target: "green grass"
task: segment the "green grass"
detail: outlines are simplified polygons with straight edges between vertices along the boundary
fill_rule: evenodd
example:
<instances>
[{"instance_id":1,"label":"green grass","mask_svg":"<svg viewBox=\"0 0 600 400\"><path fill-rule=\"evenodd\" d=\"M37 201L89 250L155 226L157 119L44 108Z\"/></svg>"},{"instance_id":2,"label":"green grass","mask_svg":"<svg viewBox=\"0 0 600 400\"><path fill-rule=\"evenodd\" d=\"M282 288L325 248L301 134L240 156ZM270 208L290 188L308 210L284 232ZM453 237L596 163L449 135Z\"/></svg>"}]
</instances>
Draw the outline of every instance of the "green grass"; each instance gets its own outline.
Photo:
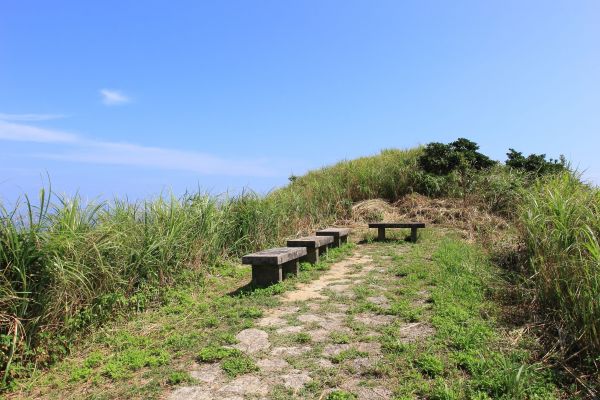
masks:
<instances>
[{"instance_id":1,"label":"green grass","mask_svg":"<svg viewBox=\"0 0 600 400\"><path fill-rule=\"evenodd\" d=\"M163 304L134 316L106 323L105 329L97 330L77 346L73 354L58 362L45 371L38 371L28 379L17 380L14 384L13 395L22 398L84 398L92 393L98 398L121 398L140 399L159 398L167 387L191 381L182 366L197 363L217 363L228 376L233 377L256 371L256 366L252 360L238 350L226 347L236 343L235 335L240 331L253 326L256 318L266 310L276 305L278 300L273 296L291 289L302 280L314 279L328 269L330 264L348 255L355 245L349 244L339 248L330 250L322 260L320 270L302 271L299 277L265 288L254 289L243 287L250 277L249 267L240 267L226 275L210 275L201 279L189 279L169 289ZM182 312L172 312L179 305L185 305ZM244 288L236 293L231 293L234 288Z\"/></svg>"},{"instance_id":2,"label":"green grass","mask_svg":"<svg viewBox=\"0 0 600 400\"><path fill-rule=\"evenodd\" d=\"M78 196L67 198L42 190L38 202L26 198L12 210L0 205L0 372L0 390L18 386L20 380L51 366L68 355L78 341L93 332L101 332L106 323L161 307L161 314L169 315L173 326L194 307L196 333L166 333L164 339L175 356L185 352L188 345L205 339L199 332L215 331L225 323L245 327L261 315L260 307L250 303L233 315L226 300L219 306L200 301L180 286L195 279L202 296L208 296L212 277L225 277L231 282L242 277L232 263L245 253L284 244L286 238L351 217L353 202L380 197L393 202L408 194L418 193L434 197L461 198L466 207L473 205L482 212L501 216L520 229L530 266L523 278L533 290L531 296L545 312L548 332L561 332L559 364L568 359L593 371L598 368L600 349L600 294L599 191L583 185L572 172L539 178L499 165L485 171L463 175L431 176L420 169L417 160L422 148L407 150L384 150L378 155L346 161L290 179L290 184L263 197L249 191L239 195L218 197L202 193L188 194L178 198L166 195L140 202L121 201L86 203ZM452 335L447 344L466 353L470 347L491 337L485 324L479 323L466 333L464 325L442 325ZM408 302L409 292L393 303L390 312L408 322L422 322L429 312ZM398 262L395 275L410 284L428 278L427 273ZM496 226L483 223L472 227L475 236L497 245ZM356 289L357 305L365 310L384 312L363 299L371 294L365 287ZM460 305L450 302L441 320L466 318ZM125 363L114 360L108 377L136 372ZM83 366L73 380L98 380L95 367ZM211 333L223 336L218 345L227 345L234 340L224 332ZM304 272L312 273L326 267L302 265ZM514 246L507 259L517 260L519 246ZM440 294L432 293L433 308L440 306ZM520 378L531 372L517 368ZM390 339L385 345L402 348ZM275 285L268 293L285 289ZM440 276L428 277L439 282Z\"/></svg>"},{"instance_id":3,"label":"green grass","mask_svg":"<svg viewBox=\"0 0 600 400\"><path fill-rule=\"evenodd\" d=\"M402 290L396 290L392 304L402 304L401 310L409 308L410 301L418 296L431 296L431 301L420 311L417 323L434 328L429 336L408 343L401 335L402 328L412 320L401 313L395 313L403 319L385 328L379 339L388 364L394 367L385 369L398 384L395 394L397 398L478 399L558 399L561 395L556 385L561 381L548 367L535 361L538 348L525 339L513 343L506 335L499 321L501 310L495 299L495 293L504 291L505 282L500 271L490 263L488 256L478 247L464 242L450 235L435 235L423 238L418 247L414 247L399 260L392 260L389 270L392 276L397 276L398 268L406 272L400 277ZM423 254L432 254L424 259Z\"/></svg>"},{"instance_id":4,"label":"green grass","mask_svg":"<svg viewBox=\"0 0 600 400\"><path fill-rule=\"evenodd\" d=\"M223 362L221 366L228 376L233 378L240 375L259 370L254 361L249 356L241 354L237 354L226 358Z\"/></svg>"}]
</instances>

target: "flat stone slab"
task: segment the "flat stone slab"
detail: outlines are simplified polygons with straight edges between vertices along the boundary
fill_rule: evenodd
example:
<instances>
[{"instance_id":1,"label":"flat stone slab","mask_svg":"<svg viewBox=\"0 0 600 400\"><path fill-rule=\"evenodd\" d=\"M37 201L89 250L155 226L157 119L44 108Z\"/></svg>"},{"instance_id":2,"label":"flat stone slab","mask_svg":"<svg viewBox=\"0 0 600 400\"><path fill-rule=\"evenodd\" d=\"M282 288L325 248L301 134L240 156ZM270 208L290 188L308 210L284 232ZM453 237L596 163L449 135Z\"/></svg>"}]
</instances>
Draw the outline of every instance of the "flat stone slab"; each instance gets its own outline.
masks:
<instances>
[{"instance_id":1,"label":"flat stone slab","mask_svg":"<svg viewBox=\"0 0 600 400\"><path fill-rule=\"evenodd\" d=\"M245 375L237 378L232 381L217 391L222 397L221 393L225 394L230 393L228 394L244 395L248 394L259 395L266 395L269 390L268 386L256 376ZM221 396L216 398L222 398Z\"/></svg>"},{"instance_id":2,"label":"flat stone slab","mask_svg":"<svg viewBox=\"0 0 600 400\"><path fill-rule=\"evenodd\" d=\"M352 346L349 344L329 344L324 347L322 354L329 357L337 355L343 351L349 350Z\"/></svg>"},{"instance_id":3,"label":"flat stone slab","mask_svg":"<svg viewBox=\"0 0 600 400\"><path fill-rule=\"evenodd\" d=\"M410 343L427 338L435 333L435 328L427 323L413 323L407 324L398 329L400 336L400 341L406 343Z\"/></svg>"},{"instance_id":4,"label":"flat stone slab","mask_svg":"<svg viewBox=\"0 0 600 400\"><path fill-rule=\"evenodd\" d=\"M355 320L369 326L381 326L390 324L394 320L394 316L385 315L381 315L366 313L362 313L354 316Z\"/></svg>"},{"instance_id":5,"label":"flat stone slab","mask_svg":"<svg viewBox=\"0 0 600 400\"><path fill-rule=\"evenodd\" d=\"M253 354L269 348L270 344L267 332L257 329L252 328L243 330L236 335L236 339L240 342L232 347L249 354Z\"/></svg>"},{"instance_id":6,"label":"flat stone slab","mask_svg":"<svg viewBox=\"0 0 600 400\"><path fill-rule=\"evenodd\" d=\"M271 354L273 356L297 356L302 354L311 350L311 347L307 346L299 347L291 346L293 347L277 347L272 349Z\"/></svg>"},{"instance_id":7,"label":"flat stone slab","mask_svg":"<svg viewBox=\"0 0 600 400\"><path fill-rule=\"evenodd\" d=\"M301 326L287 326L277 329L276 332L278 334L285 334L298 333L303 331L305 329Z\"/></svg>"},{"instance_id":8,"label":"flat stone slab","mask_svg":"<svg viewBox=\"0 0 600 400\"><path fill-rule=\"evenodd\" d=\"M373 223L369 223L369 228L425 228L425 223L417 222L375 222Z\"/></svg>"},{"instance_id":9,"label":"flat stone slab","mask_svg":"<svg viewBox=\"0 0 600 400\"><path fill-rule=\"evenodd\" d=\"M332 236L336 238L347 236L350 232L350 228L328 228L317 231L316 234L318 236Z\"/></svg>"},{"instance_id":10,"label":"flat stone slab","mask_svg":"<svg viewBox=\"0 0 600 400\"><path fill-rule=\"evenodd\" d=\"M242 264L263 265L280 265L290 261L295 260L306 255L307 251L305 247L283 247L279 248L274 248L246 255L242 257Z\"/></svg>"},{"instance_id":11,"label":"flat stone slab","mask_svg":"<svg viewBox=\"0 0 600 400\"><path fill-rule=\"evenodd\" d=\"M282 358L267 358L265 359L261 359L256 363L260 370L264 372L280 372L290 367L290 364Z\"/></svg>"},{"instance_id":12,"label":"flat stone slab","mask_svg":"<svg viewBox=\"0 0 600 400\"><path fill-rule=\"evenodd\" d=\"M279 317L275 316L267 316L262 318L257 321L257 325L263 327L281 327L287 325L287 321Z\"/></svg>"},{"instance_id":13,"label":"flat stone slab","mask_svg":"<svg viewBox=\"0 0 600 400\"><path fill-rule=\"evenodd\" d=\"M214 395L211 390L203 387L197 386L188 386L186 387L181 387L173 391L168 398L170 400L210 400L214 399Z\"/></svg>"},{"instance_id":14,"label":"flat stone slab","mask_svg":"<svg viewBox=\"0 0 600 400\"><path fill-rule=\"evenodd\" d=\"M298 390L305 386L304 385L312 380L308 373L304 371L294 370L289 373L281 376L284 386L285 386L291 389Z\"/></svg>"},{"instance_id":15,"label":"flat stone slab","mask_svg":"<svg viewBox=\"0 0 600 400\"><path fill-rule=\"evenodd\" d=\"M287 247L300 247L315 248L324 246L330 244L334 241L332 236L320 236L314 235L316 236L309 236L295 239L291 239L287 241Z\"/></svg>"},{"instance_id":16,"label":"flat stone slab","mask_svg":"<svg viewBox=\"0 0 600 400\"><path fill-rule=\"evenodd\" d=\"M208 364L204 364L197 369L190 371L190 376L195 379L202 382L210 384L219 381L223 380L225 377L220 365L217 363L210 363Z\"/></svg>"},{"instance_id":17,"label":"flat stone slab","mask_svg":"<svg viewBox=\"0 0 600 400\"><path fill-rule=\"evenodd\" d=\"M390 307L389 301L385 296L381 295L377 296L369 297L366 300L376 305L386 309Z\"/></svg>"},{"instance_id":18,"label":"flat stone slab","mask_svg":"<svg viewBox=\"0 0 600 400\"><path fill-rule=\"evenodd\" d=\"M302 322L303 323L313 323L320 324L324 322L325 321L322 317L312 314L304 314L297 317L298 321Z\"/></svg>"}]
</instances>

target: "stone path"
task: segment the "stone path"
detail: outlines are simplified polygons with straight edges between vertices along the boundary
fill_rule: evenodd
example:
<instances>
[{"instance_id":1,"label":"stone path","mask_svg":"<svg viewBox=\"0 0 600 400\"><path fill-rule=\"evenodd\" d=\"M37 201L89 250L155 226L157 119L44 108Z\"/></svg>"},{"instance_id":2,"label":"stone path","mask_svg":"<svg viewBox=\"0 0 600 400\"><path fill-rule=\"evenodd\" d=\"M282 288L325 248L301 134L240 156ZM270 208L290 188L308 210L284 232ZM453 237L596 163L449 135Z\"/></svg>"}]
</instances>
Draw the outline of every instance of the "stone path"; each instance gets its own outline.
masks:
<instances>
[{"instance_id":1,"label":"stone path","mask_svg":"<svg viewBox=\"0 0 600 400\"><path fill-rule=\"evenodd\" d=\"M385 313L391 307L387 294L398 283L390 282L390 275L370 256L376 249L376 245L363 245L358 247L353 256L335 264L317 280L304 284L299 284L297 289L283 295L279 306L266 311L262 318L256 321L255 327L241 331L236 336L238 343L232 346L253 358L259 371L229 379L218 364L196 364L190 373L198 384L178 388L168 395L171 400L235 399L310 398L326 399L332 390L341 390L352 393L359 399L392 399L392 385L378 372L383 356L378 338L386 327L395 322L397 317ZM406 333L406 342L412 341L424 334L431 334L431 327L405 323L401 327ZM398 246L397 252L405 251L406 246ZM379 262L390 262L382 257Z\"/></svg>"}]
</instances>

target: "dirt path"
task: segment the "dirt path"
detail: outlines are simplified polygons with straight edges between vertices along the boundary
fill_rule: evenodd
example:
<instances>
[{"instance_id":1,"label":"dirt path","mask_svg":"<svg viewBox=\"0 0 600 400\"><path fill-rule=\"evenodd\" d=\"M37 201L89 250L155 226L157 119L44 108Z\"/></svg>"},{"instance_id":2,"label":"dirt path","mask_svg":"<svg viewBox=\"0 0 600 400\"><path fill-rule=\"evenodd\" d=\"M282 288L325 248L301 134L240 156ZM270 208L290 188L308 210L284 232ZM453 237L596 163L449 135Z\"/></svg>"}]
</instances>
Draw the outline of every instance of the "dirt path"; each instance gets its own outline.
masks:
<instances>
[{"instance_id":1,"label":"dirt path","mask_svg":"<svg viewBox=\"0 0 600 400\"><path fill-rule=\"evenodd\" d=\"M389 313L389 291L394 290L399 278L387 273L385 266L392 256L377 254L382 248L375 245L360 245L351 257L335 264L318 279L306 284L300 284L296 290L284 294L278 307L269 310L256 322L255 327L241 331L236 336L238 343L233 346L251 357L258 367L257 371L231 379L226 376L218 363L196 364L190 372L198 384L175 389L169 396L170 400L308 398L327 398L331 392L336 390L354 394L359 399L388 399L392 397L392 385L379 370L383 356L378 338L386 328L398 319ZM430 334L430 328L417 324L402 324L407 342L419 336ZM399 254L406 251L408 246L396 246L385 248Z\"/></svg>"}]
</instances>

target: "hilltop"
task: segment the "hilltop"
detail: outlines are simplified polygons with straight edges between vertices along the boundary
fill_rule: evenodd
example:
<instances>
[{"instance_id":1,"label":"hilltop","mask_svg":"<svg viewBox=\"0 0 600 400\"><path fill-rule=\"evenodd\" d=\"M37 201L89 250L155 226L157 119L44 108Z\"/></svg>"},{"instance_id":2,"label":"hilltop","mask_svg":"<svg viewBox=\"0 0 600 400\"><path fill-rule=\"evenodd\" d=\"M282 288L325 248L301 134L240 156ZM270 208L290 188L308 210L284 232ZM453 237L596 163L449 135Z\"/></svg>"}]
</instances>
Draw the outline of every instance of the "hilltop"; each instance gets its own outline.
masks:
<instances>
[{"instance_id":1,"label":"hilltop","mask_svg":"<svg viewBox=\"0 0 600 400\"><path fill-rule=\"evenodd\" d=\"M575 395L591 396L599 380L593 373L600 346L598 331L598 190L581 182L563 159L558 161L534 154L526 156L510 148L505 163L497 163L479 152L476 144L463 138L449 144L434 143L412 150L384 150L378 155L343 162L290 179L290 184L263 197L250 192L226 199L191 193L181 198L160 198L134 204L125 202L82 204L78 198L58 200L43 192L39 204L23 217L3 209L0 242L2 269L1 318L3 381L12 397L165 397L177 387L197 383L192 372L205 361L219 361L220 380L248 376L259 379L261 359L251 354L222 350L238 344L240 331L259 328L281 308L281 295L337 269L344 260L364 260L350 265L358 275L339 293L330 290L326 301L313 311L301 305L285 319L291 328L312 314L317 325L337 314L345 314L320 342L305 327L290 335L278 336L275 326L265 328L272 347L309 347L305 355L295 354L287 361L304 383L297 387L278 387L270 396L309 398L361 395L359 386L340 388L347 375L329 376L317 362L326 345L349 345L325 357L351 376L373 381L389 396L419 396L433 398L557 398ZM237 264L244 253L282 244L284 240L333 223L353 226L356 240L370 242L372 235L362 230L366 222L391 218L417 219L430 223L422 243L414 246L399 242L347 246L315 268L306 265L300 278L262 290L238 290L247 284L249 271ZM399 328L420 323L419 341L398 337ZM380 328L368 331L369 319L385 318ZM379 361L364 368L353 363L373 356ZM350 298L356 299L350 309L331 310Z\"/></svg>"}]
</instances>

